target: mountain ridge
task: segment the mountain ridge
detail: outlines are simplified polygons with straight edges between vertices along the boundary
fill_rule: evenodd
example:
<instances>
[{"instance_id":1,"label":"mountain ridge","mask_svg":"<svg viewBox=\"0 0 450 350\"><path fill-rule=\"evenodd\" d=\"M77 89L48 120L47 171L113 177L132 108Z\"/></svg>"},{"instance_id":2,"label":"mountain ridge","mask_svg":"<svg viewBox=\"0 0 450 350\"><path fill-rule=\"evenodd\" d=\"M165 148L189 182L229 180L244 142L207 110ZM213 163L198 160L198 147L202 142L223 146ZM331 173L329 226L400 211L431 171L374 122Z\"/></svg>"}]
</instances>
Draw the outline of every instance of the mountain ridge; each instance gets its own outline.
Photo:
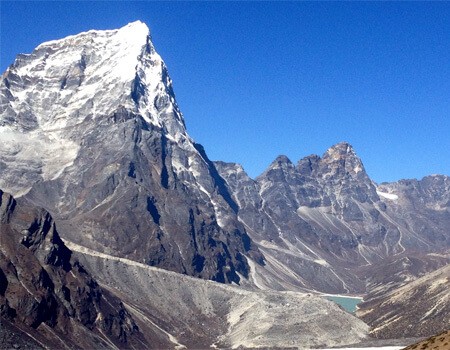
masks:
<instances>
[{"instance_id":1,"label":"mountain ridge","mask_svg":"<svg viewBox=\"0 0 450 350\"><path fill-rule=\"evenodd\" d=\"M447 177L436 177L437 182L405 182L400 185L377 185L369 178L359 157L348 142L341 142L329 148L322 156L312 155L299 160L295 166L286 156L280 156L254 181L240 167L210 161L204 149L188 136L165 65L151 43L147 26L138 21L117 30L89 32L42 44L30 55L20 57L3 76L0 89L4 97L0 106L2 139L6 146L0 150L2 173L0 185L17 196L24 195L33 202L50 210L57 219L62 235L76 243L87 239L89 247L106 253L118 251L122 256L180 272L218 280L238 283L241 276L248 278L250 269L247 257L264 268L266 254L271 250L273 264L281 263L280 254L294 255L298 272L284 264L285 276L295 288L307 288L313 277L311 270L318 269L330 283L325 287L314 283L312 288L328 292L362 291L363 287L355 273L348 274L342 267L372 264L389 255L406 251L403 240L414 249L431 249L432 243L420 237L431 225L428 215L447 221L447 202L435 198L448 192ZM416 233L397 219L419 204L414 202L418 195L428 195L427 215L418 218L407 215L419 226ZM110 87L108 96L96 88L99 84ZM398 197L401 190L413 193L413 198ZM36 94L32 84L40 84L44 89ZM437 227L443 242L447 240L443 228ZM244 192L240 193L240 182L244 183ZM444 186L440 192L432 186ZM130 39L133 32L140 34ZM250 236L260 243L255 245ZM238 179L233 173L236 168Z\"/></svg>"},{"instance_id":2,"label":"mountain ridge","mask_svg":"<svg viewBox=\"0 0 450 350\"><path fill-rule=\"evenodd\" d=\"M348 283L353 284L353 292L364 291L365 287L357 282L368 272L362 272L371 264L376 271L376 265L389 256L415 255L419 252L449 251L445 223L449 221L448 198L448 182L450 178L446 176L424 177L423 181L402 180L397 183L378 185L369 178L359 157L348 142L341 142L329 148L323 156L311 155L299 160L296 165L285 156L278 156L259 177L253 180L248 177L242 167L233 163L218 162L218 168L232 190L237 202L243 203L238 214L250 234L270 264L281 265L271 273L285 278L292 289L292 274L299 282L309 274L305 269L305 264L309 265L308 270L313 269L320 271L325 267L346 266L344 270L320 279L331 281L334 285L328 292L349 292ZM419 259L423 259L424 266L435 266L434 257L422 254ZM418 215L413 215L413 211L417 210L422 195L426 196L428 202ZM310 283L316 278L312 275L306 280ZM443 258L439 264L445 264L447 260ZM410 201L419 202L414 206ZM348 275L341 276L342 271ZM271 279L269 285L274 283ZM239 178L234 175L234 170ZM428 236L424 235L429 230Z\"/></svg>"},{"instance_id":3,"label":"mountain ridge","mask_svg":"<svg viewBox=\"0 0 450 350\"><path fill-rule=\"evenodd\" d=\"M362 294L386 284L393 289L447 264L450 247L450 178L446 176L429 176L422 179L376 184L368 175L361 160L348 142L341 142L330 147L322 156L312 155L302 158L295 164L286 156L278 156L261 175L252 180L239 164L211 161L204 148L189 136L164 62L154 49L146 25L137 22L117 30L88 32L39 45L30 55L20 55L0 80L0 187L16 196L48 211L57 223L62 240L98 253L222 283L237 284L267 293L276 291ZM85 260L94 267L104 263ZM139 35L129 38L134 29ZM102 271L93 271L100 278Z\"/></svg>"},{"instance_id":4,"label":"mountain ridge","mask_svg":"<svg viewBox=\"0 0 450 350\"><path fill-rule=\"evenodd\" d=\"M316 296L299 293L259 291L208 281L153 267L134 261L101 253L60 239L52 218L45 210L31 206L23 199L16 199L0 191L0 336L3 348L118 348L172 348L179 349L256 347L275 348L281 346L315 346L323 344L343 345L366 339L368 329L366 325L331 302ZM270 326L275 318L277 325L290 334L289 338Z\"/></svg>"}]
</instances>

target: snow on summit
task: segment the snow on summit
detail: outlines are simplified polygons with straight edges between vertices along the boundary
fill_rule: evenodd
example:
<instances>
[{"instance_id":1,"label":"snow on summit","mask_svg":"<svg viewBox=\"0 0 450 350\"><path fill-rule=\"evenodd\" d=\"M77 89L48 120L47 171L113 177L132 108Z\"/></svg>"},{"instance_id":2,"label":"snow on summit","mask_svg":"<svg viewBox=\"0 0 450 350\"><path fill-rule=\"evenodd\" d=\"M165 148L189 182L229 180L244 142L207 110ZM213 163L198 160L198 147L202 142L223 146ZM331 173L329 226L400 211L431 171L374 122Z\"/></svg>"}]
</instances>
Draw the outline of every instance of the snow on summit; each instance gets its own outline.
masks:
<instances>
[{"instance_id":1,"label":"snow on summit","mask_svg":"<svg viewBox=\"0 0 450 350\"><path fill-rule=\"evenodd\" d=\"M5 77L9 84L8 90L14 98L10 103L13 110L26 109L36 117L35 122L45 131L57 130L79 124L88 115L95 117L112 113L121 106L140 114L148 122L161 127L165 125L174 136L177 132L185 135L184 124L173 94L172 83L164 63L150 42L149 29L146 24L137 21L115 30L92 30L61 39L46 42L38 46L31 54L18 56L13 66L6 73ZM14 84L14 80L30 82ZM161 121L167 113L172 116ZM36 85L42 88L35 89Z\"/></svg>"},{"instance_id":2,"label":"snow on summit","mask_svg":"<svg viewBox=\"0 0 450 350\"><path fill-rule=\"evenodd\" d=\"M46 42L40 45L30 55L19 55L13 67L13 72L8 71L8 75L16 75L35 82L30 86L17 85L10 88L11 94L22 103L26 103L35 114L38 124L45 130L52 130L70 126L81 121L74 115L77 110L90 108L95 117L96 113L106 114L116 109L118 105L134 107L130 99L132 84L136 76L136 71L139 59L148 44L151 48L150 52L157 56L154 60L161 61L160 57L155 52L149 41L149 29L144 23L137 21L116 30L107 30L101 31L93 30L57 40ZM32 88L37 85L41 85L45 88L37 92ZM81 116L89 113L76 113ZM107 88L108 94L103 93Z\"/></svg>"},{"instance_id":3,"label":"snow on summit","mask_svg":"<svg viewBox=\"0 0 450 350\"><path fill-rule=\"evenodd\" d=\"M125 43L141 45L142 47L143 41L145 44L145 39L149 34L149 29L147 25L141 21L137 20L128 24L123 27L118 29L108 30L91 30L74 35L71 35L61 39L53 40L41 43L36 49L41 48L45 46L51 46L60 44L64 44L71 41L76 42L80 38L88 36L104 36L109 37L117 34L117 39ZM144 38L144 41L141 40Z\"/></svg>"},{"instance_id":4,"label":"snow on summit","mask_svg":"<svg viewBox=\"0 0 450 350\"><path fill-rule=\"evenodd\" d=\"M79 129L85 123L95 123L123 109L140 116L148 123L165 129L173 139L187 138L184 122L174 97L171 80L164 62L151 44L148 25L136 20L119 29L111 30L92 30L60 39L42 43L30 54L20 54L4 74L0 82L0 92L4 97L0 104L0 132L3 136L0 147L0 156L4 159L11 159L11 167L26 168L26 164L32 164L41 178L45 180L56 179L65 168L71 166L77 156L81 139ZM7 190L17 196L21 194L4 184L0 183ZM54 154L63 155L55 158Z\"/></svg>"},{"instance_id":5,"label":"snow on summit","mask_svg":"<svg viewBox=\"0 0 450 350\"><path fill-rule=\"evenodd\" d=\"M119 29L113 30L92 30L75 35L69 36L62 39L45 42L38 46L35 50L62 50L59 52L55 52L55 56L46 56L46 66L52 64L56 67L64 63L70 63L71 60L79 59L78 56L86 50L92 49L97 53L104 63L112 63L115 65L110 68L107 64L98 72L94 68L102 68L94 65L87 67L86 75L90 73L105 73L125 79L133 79L135 74L135 69L138 57L141 53L142 49L147 43L147 39L149 35L149 29L146 24L139 21L135 21ZM70 47L74 47L79 49L71 52Z\"/></svg>"}]
</instances>

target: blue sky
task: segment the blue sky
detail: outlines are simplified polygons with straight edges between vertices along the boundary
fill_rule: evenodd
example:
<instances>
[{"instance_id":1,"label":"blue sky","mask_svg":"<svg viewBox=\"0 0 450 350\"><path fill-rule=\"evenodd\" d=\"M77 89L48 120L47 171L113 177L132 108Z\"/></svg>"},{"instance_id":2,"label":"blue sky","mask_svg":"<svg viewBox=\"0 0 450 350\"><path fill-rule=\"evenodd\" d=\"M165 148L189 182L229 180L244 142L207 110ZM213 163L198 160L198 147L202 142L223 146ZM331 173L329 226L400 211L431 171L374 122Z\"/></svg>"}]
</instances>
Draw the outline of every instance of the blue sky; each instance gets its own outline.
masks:
<instances>
[{"instance_id":1,"label":"blue sky","mask_svg":"<svg viewBox=\"0 0 450 350\"><path fill-rule=\"evenodd\" d=\"M327 148L340 141L349 141L362 159L368 173L377 182L397 180L403 178L417 178L436 173L450 175L450 2L176 2L124 1L120 2L94 1L5 1L1 1L0 45L1 67L2 73L18 53L30 53L39 43L92 29L114 29L138 19L148 24L157 50L165 60L174 83L175 92L191 136L204 146L211 159L241 163L250 176L256 177L280 154L285 154L294 162L310 154L323 154Z\"/></svg>"}]
</instances>

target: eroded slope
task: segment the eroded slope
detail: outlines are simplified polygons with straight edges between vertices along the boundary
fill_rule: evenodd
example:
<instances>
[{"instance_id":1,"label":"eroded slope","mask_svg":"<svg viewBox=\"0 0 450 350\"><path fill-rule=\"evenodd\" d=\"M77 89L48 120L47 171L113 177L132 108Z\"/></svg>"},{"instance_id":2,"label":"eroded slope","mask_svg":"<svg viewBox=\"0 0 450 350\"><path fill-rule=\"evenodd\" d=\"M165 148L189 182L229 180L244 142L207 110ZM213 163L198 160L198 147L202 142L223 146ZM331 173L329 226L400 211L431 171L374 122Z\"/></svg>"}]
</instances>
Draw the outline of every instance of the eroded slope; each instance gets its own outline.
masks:
<instances>
[{"instance_id":1,"label":"eroded slope","mask_svg":"<svg viewBox=\"0 0 450 350\"><path fill-rule=\"evenodd\" d=\"M207 348L214 344L218 347L292 347L307 348L315 346L330 346L356 343L366 337L367 327L364 323L341 309L335 304L323 298L304 293L286 292L253 291L209 281L205 281L150 267L130 260L104 255L77 245L68 243L70 248L77 251L77 255L83 263L96 273L96 277L104 287L117 294L124 301L134 318L156 323L168 333L172 335L174 343L193 348Z\"/></svg>"}]
</instances>

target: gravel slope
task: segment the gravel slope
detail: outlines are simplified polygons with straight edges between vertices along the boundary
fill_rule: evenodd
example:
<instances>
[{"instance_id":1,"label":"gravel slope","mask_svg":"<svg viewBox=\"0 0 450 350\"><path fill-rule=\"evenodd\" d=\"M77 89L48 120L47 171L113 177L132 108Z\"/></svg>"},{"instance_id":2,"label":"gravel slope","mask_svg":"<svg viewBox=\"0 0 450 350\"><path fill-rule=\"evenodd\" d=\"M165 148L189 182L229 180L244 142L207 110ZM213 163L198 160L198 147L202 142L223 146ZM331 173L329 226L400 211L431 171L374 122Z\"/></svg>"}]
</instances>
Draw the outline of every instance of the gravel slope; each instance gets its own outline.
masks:
<instances>
[{"instance_id":1,"label":"gravel slope","mask_svg":"<svg viewBox=\"0 0 450 350\"><path fill-rule=\"evenodd\" d=\"M220 284L210 281L206 281L151 267L129 260L101 254L74 244L67 243L86 267L93 272L103 286L123 299L128 310L138 322L152 322L165 331L175 347L202 348L217 347L221 348L256 347L291 347L304 348L345 345L359 342L367 337L368 327L364 323L341 309L335 304L325 299L308 294L291 292L253 291L234 286Z\"/></svg>"}]
</instances>

